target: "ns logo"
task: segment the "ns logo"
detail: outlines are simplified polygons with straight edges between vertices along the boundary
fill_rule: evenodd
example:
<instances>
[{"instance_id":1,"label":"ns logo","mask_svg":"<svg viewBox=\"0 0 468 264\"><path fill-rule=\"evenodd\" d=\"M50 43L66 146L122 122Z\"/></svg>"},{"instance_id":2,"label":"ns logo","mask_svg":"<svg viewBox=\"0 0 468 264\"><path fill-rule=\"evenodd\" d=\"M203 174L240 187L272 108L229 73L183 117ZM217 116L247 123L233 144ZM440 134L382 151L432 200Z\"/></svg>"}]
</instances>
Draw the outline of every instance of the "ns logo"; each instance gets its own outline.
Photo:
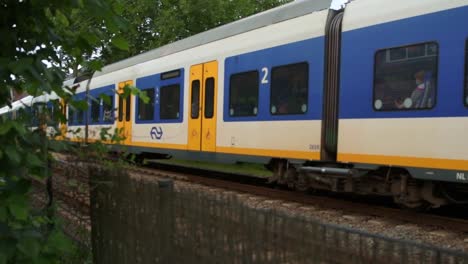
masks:
<instances>
[{"instance_id":1,"label":"ns logo","mask_svg":"<svg viewBox=\"0 0 468 264\"><path fill-rule=\"evenodd\" d=\"M159 140L161 139L163 135L163 131L161 127L152 127L151 131L150 132L151 139L152 139L155 140L153 139Z\"/></svg>"}]
</instances>

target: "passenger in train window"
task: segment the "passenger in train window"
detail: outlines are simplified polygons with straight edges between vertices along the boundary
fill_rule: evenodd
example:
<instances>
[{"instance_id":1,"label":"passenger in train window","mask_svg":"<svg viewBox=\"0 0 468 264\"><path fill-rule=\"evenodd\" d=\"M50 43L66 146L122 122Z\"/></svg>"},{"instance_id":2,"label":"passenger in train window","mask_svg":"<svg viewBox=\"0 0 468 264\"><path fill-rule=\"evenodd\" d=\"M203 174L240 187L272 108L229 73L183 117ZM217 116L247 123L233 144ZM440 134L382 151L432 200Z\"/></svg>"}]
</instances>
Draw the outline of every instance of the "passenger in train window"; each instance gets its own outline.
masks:
<instances>
[{"instance_id":1,"label":"passenger in train window","mask_svg":"<svg viewBox=\"0 0 468 264\"><path fill-rule=\"evenodd\" d=\"M434 106L435 102L437 70L438 45L434 42L387 49L377 51L375 58L374 95L374 108L376 111L430 109Z\"/></svg>"},{"instance_id":2,"label":"passenger in train window","mask_svg":"<svg viewBox=\"0 0 468 264\"><path fill-rule=\"evenodd\" d=\"M414 75L415 79L416 86L412 93L410 97L405 99L403 102L401 98L395 100L395 104L398 109L409 108L424 108L423 104L424 104L423 100L426 89L425 73L422 69L421 71L419 71Z\"/></svg>"}]
</instances>

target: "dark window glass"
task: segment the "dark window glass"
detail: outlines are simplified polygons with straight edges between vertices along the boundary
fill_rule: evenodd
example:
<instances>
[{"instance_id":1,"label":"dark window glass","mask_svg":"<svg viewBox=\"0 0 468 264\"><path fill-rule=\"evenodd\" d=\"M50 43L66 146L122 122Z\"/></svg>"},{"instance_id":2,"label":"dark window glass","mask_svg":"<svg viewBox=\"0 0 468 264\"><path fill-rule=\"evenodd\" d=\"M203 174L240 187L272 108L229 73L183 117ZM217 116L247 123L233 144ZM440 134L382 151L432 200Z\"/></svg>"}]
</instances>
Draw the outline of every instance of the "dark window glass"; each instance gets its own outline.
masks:
<instances>
[{"instance_id":1,"label":"dark window glass","mask_svg":"<svg viewBox=\"0 0 468 264\"><path fill-rule=\"evenodd\" d=\"M389 53L390 59L391 60L400 60L405 59L407 54L405 53L407 52L406 48L393 48L395 49L391 49Z\"/></svg>"},{"instance_id":2,"label":"dark window glass","mask_svg":"<svg viewBox=\"0 0 468 264\"><path fill-rule=\"evenodd\" d=\"M118 113L118 121L121 122L123 121L123 106L124 108L123 103L123 94L119 94L118 99L119 97Z\"/></svg>"},{"instance_id":3,"label":"dark window glass","mask_svg":"<svg viewBox=\"0 0 468 264\"><path fill-rule=\"evenodd\" d=\"M271 87L270 110L271 114L275 115L296 114L305 114L308 109L308 63L300 63L276 67L272 69L271 80Z\"/></svg>"},{"instance_id":4,"label":"dark window glass","mask_svg":"<svg viewBox=\"0 0 468 264\"><path fill-rule=\"evenodd\" d=\"M194 119L198 119L199 117L200 105L199 107L200 97L200 80L194 80L193 82L192 80L191 90L192 88L191 101L191 118Z\"/></svg>"},{"instance_id":5,"label":"dark window glass","mask_svg":"<svg viewBox=\"0 0 468 264\"><path fill-rule=\"evenodd\" d=\"M163 73L160 76L161 80L164 80L178 77L180 76L180 72L182 71L178 70L173 70L175 71L171 71Z\"/></svg>"},{"instance_id":6,"label":"dark window glass","mask_svg":"<svg viewBox=\"0 0 468 264\"><path fill-rule=\"evenodd\" d=\"M75 122L74 118L75 120L75 115L74 117L75 111L70 107L72 106L68 106L68 122L69 124L73 124Z\"/></svg>"},{"instance_id":7,"label":"dark window glass","mask_svg":"<svg viewBox=\"0 0 468 264\"><path fill-rule=\"evenodd\" d=\"M409 58L421 57L425 55L426 51L426 46L424 45L415 45L407 47L408 57Z\"/></svg>"},{"instance_id":8,"label":"dark window glass","mask_svg":"<svg viewBox=\"0 0 468 264\"><path fill-rule=\"evenodd\" d=\"M126 98L126 102L125 119L126 121L130 121L130 117L131 105L131 97L129 94Z\"/></svg>"},{"instance_id":9,"label":"dark window glass","mask_svg":"<svg viewBox=\"0 0 468 264\"><path fill-rule=\"evenodd\" d=\"M138 112L137 116L138 120L153 120L154 118L155 95L155 89L153 88L149 88L151 89L145 89L141 91L146 92L146 94L149 99L148 103L145 103L142 99L138 97Z\"/></svg>"},{"instance_id":10,"label":"dark window glass","mask_svg":"<svg viewBox=\"0 0 468 264\"><path fill-rule=\"evenodd\" d=\"M230 81L229 104L229 115L234 117L239 116L256 116L258 111L258 92L259 88L258 71L251 71L249 72L239 73L231 76Z\"/></svg>"},{"instance_id":11,"label":"dark window glass","mask_svg":"<svg viewBox=\"0 0 468 264\"><path fill-rule=\"evenodd\" d=\"M47 108L47 110L45 114L46 124L49 126L54 126L58 123L55 120L55 109L54 105L48 105Z\"/></svg>"},{"instance_id":12,"label":"dark window glass","mask_svg":"<svg viewBox=\"0 0 468 264\"><path fill-rule=\"evenodd\" d=\"M100 110L100 103L101 99L99 98L91 98L91 123L94 123L99 122Z\"/></svg>"},{"instance_id":13,"label":"dark window glass","mask_svg":"<svg viewBox=\"0 0 468 264\"><path fill-rule=\"evenodd\" d=\"M205 102L204 117L207 118L212 118L214 115L214 103L215 89L214 91L215 85L214 79L215 78L211 77L205 80Z\"/></svg>"},{"instance_id":14,"label":"dark window glass","mask_svg":"<svg viewBox=\"0 0 468 264\"><path fill-rule=\"evenodd\" d=\"M465 68L464 91L464 98L465 106L467 106L468 108L468 40L466 40L465 47Z\"/></svg>"},{"instance_id":15,"label":"dark window glass","mask_svg":"<svg viewBox=\"0 0 468 264\"><path fill-rule=\"evenodd\" d=\"M39 124L39 110L37 108L37 104L33 104L32 108L31 106L31 111L32 125L34 126L38 126Z\"/></svg>"},{"instance_id":16,"label":"dark window glass","mask_svg":"<svg viewBox=\"0 0 468 264\"><path fill-rule=\"evenodd\" d=\"M437 66L438 52L436 43L424 43L416 45L381 50L376 53L375 58L374 97L374 109L378 111L395 110L425 109L429 109L433 107L435 103L436 88L437 82ZM396 60L391 56L395 49L402 53L401 50L405 50L405 56Z\"/></svg>"},{"instance_id":17,"label":"dark window glass","mask_svg":"<svg viewBox=\"0 0 468 264\"><path fill-rule=\"evenodd\" d=\"M77 123L79 124L83 124L84 122L84 118L86 111L81 109L78 109L77 112ZM84 100L80 101L83 102L84 102Z\"/></svg>"},{"instance_id":18,"label":"dark window glass","mask_svg":"<svg viewBox=\"0 0 468 264\"><path fill-rule=\"evenodd\" d=\"M111 122L115 119L113 119L114 114L114 106L113 108L114 102L114 96L112 95L104 95L108 98L105 100L103 100L103 121L106 122Z\"/></svg>"},{"instance_id":19,"label":"dark window glass","mask_svg":"<svg viewBox=\"0 0 468 264\"><path fill-rule=\"evenodd\" d=\"M180 85L178 84L172 85L164 86L160 88L160 119L164 120L171 119L178 119L180 116L179 110L180 102Z\"/></svg>"}]
</instances>

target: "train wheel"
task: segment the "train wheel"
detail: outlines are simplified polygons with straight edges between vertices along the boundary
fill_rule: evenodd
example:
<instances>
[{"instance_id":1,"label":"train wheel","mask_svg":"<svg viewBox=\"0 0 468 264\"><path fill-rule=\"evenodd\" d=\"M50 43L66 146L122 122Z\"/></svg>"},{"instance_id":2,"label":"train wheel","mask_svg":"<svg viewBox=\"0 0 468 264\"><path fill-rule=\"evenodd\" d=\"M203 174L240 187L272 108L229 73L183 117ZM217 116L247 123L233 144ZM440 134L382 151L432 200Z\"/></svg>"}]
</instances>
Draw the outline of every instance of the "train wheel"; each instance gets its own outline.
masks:
<instances>
[{"instance_id":1,"label":"train wheel","mask_svg":"<svg viewBox=\"0 0 468 264\"><path fill-rule=\"evenodd\" d=\"M289 167L291 168L288 168L285 174L285 178L287 186L291 189L295 189L298 177L297 176L297 172L295 168L293 167Z\"/></svg>"},{"instance_id":2,"label":"train wheel","mask_svg":"<svg viewBox=\"0 0 468 264\"><path fill-rule=\"evenodd\" d=\"M299 173L297 177L296 186L295 185L296 190L302 192L306 192L310 190L309 183L306 176L303 174Z\"/></svg>"}]
</instances>

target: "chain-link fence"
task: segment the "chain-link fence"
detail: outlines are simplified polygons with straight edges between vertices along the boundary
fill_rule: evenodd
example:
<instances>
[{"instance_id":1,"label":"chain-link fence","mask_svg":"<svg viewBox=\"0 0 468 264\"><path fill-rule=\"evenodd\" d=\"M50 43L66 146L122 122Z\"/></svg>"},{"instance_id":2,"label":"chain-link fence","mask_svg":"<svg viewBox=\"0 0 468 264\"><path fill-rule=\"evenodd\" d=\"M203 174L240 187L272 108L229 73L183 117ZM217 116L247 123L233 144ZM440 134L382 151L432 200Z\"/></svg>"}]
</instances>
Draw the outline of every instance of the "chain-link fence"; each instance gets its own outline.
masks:
<instances>
[{"instance_id":1,"label":"chain-link fence","mask_svg":"<svg viewBox=\"0 0 468 264\"><path fill-rule=\"evenodd\" d=\"M105 171L93 170L93 178L97 184L92 191L91 204L94 259L96 263L468 263L468 256L462 253L383 237L341 227L322 223L309 217L307 212L293 211L276 207L269 201L253 198L247 194L240 194L193 185L152 178L144 178L137 175L130 177L118 172L112 176Z\"/></svg>"}]
</instances>

